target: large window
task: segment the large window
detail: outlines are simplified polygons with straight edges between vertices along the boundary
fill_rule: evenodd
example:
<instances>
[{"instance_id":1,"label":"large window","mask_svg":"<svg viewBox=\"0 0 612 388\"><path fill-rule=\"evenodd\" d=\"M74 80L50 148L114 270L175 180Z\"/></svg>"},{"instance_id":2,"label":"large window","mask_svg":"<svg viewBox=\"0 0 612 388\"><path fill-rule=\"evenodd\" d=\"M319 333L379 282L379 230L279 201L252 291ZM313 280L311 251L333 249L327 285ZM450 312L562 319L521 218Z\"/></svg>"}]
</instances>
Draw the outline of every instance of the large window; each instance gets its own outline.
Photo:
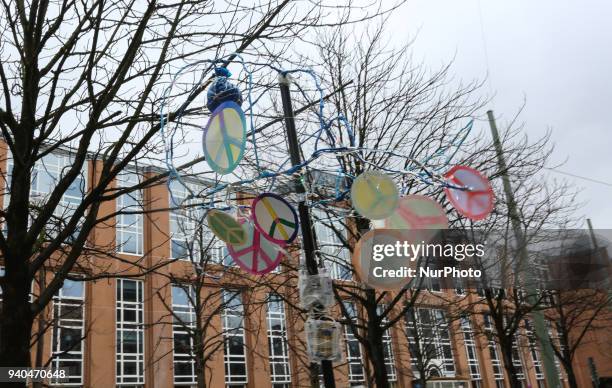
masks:
<instances>
[{"instance_id":1,"label":"large window","mask_svg":"<svg viewBox=\"0 0 612 388\"><path fill-rule=\"evenodd\" d=\"M384 331L382 338L385 363L388 380L389 382L397 381L397 373L395 365L395 360L394 356L392 338L390 332L390 328ZM382 314L387 306L383 305L378 305L378 314ZM385 315L381 322L382 327L383 326L388 324L388 319Z\"/></svg>"},{"instance_id":2,"label":"large window","mask_svg":"<svg viewBox=\"0 0 612 388\"><path fill-rule=\"evenodd\" d=\"M223 290L223 299L224 307L222 317L224 340L224 351L225 381L227 386L236 387L245 385L248 381L246 348L244 320L244 308L240 291L234 290Z\"/></svg>"},{"instance_id":3,"label":"large window","mask_svg":"<svg viewBox=\"0 0 612 388\"><path fill-rule=\"evenodd\" d=\"M44 203L59 181L74 163L74 155L67 153L55 152L44 156L42 159L36 161L32 171L30 193L30 201L34 203ZM77 176L63 194L57 206L53 211L54 219L47 224L45 231L50 237L56 236L63 228L65 223L69 220L77 206L79 205L87 189L86 168L87 164L84 164L82 171ZM4 207L8 206L13 167L13 159L9 153L7 164L7 194L4 198ZM31 221L37 215L34 211L30 215ZM72 236L77 235L74 232Z\"/></svg>"},{"instance_id":4,"label":"large window","mask_svg":"<svg viewBox=\"0 0 612 388\"><path fill-rule=\"evenodd\" d=\"M282 298L275 294L270 294L267 303L267 316L270 371L272 388L288 388L290 384L291 380L287 335L285 307Z\"/></svg>"},{"instance_id":5,"label":"large window","mask_svg":"<svg viewBox=\"0 0 612 388\"><path fill-rule=\"evenodd\" d=\"M60 384L59 381L52 382L56 385L82 385L83 381L83 365L84 343L83 339L85 335L84 318L84 283L66 279L62 287L53 298L53 334L52 345L53 369L66 368L68 371L68 378Z\"/></svg>"},{"instance_id":6,"label":"large window","mask_svg":"<svg viewBox=\"0 0 612 388\"><path fill-rule=\"evenodd\" d=\"M522 380L526 379L525 378L524 370L521 353L519 349L518 342L518 333L516 333L512 341L512 362L515 369L517 379Z\"/></svg>"},{"instance_id":7,"label":"large window","mask_svg":"<svg viewBox=\"0 0 612 388\"><path fill-rule=\"evenodd\" d=\"M498 348L497 343L495 340L495 329L491 321L491 318L489 314L484 314L483 318L484 322L485 333L487 337L489 343L488 344L489 352L494 379L499 382L503 385L504 375L502 367L502 362L498 352Z\"/></svg>"},{"instance_id":8,"label":"large window","mask_svg":"<svg viewBox=\"0 0 612 388\"><path fill-rule=\"evenodd\" d=\"M337 232L346 234L344 223L341 219L329 219L334 216L331 212L330 214L316 208L313 212L314 219L313 221L318 244L320 250L327 263L331 263L330 269L332 278L344 280L350 280L352 277L352 272L350 260L350 253L343 243Z\"/></svg>"},{"instance_id":9,"label":"large window","mask_svg":"<svg viewBox=\"0 0 612 388\"><path fill-rule=\"evenodd\" d=\"M535 334L532 328L531 323L529 319L524 319L525 333L528 340L529 345L529 349L531 356L533 364L535 377L539 381L545 378L542 362L539 349L537 345Z\"/></svg>"},{"instance_id":10,"label":"large window","mask_svg":"<svg viewBox=\"0 0 612 388\"><path fill-rule=\"evenodd\" d=\"M59 181L74 163L74 155L66 153L51 153L46 155L41 159L36 162L32 172L30 194L30 198L34 200L42 200L51 193ZM84 169L75 179L65 192L60 201L60 205L56 211L64 210L80 203L86 190L86 170ZM10 154L7 162L9 193L13 167L13 160Z\"/></svg>"},{"instance_id":11,"label":"large window","mask_svg":"<svg viewBox=\"0 0 612 388\"><path fill-rule=\"evenodd\" d=\"M481 376L477 353L477 348L470 320L468 315L462 315L460 323L461 323L461 328L463 335L464 343L468 365L471 379L476 382L480 382Z\"/></svg>"},{"instance_id":12,"label":"large window","mask_svg":"<svg viewBox=\"0 0 612 388\"><path fill-rule=\"evenodd\" d=\"M213 234L206 226L202 227L205 220L205 214L200 207L194 205L193 201L188 199L189 192L181 183L175 180L170 183L171 196L169 196L170 218L171 246L171 250L170 254L172 258L177 259L197 261L201 259L202 254L207 255L205 258L217 263L228 265L232 265L227 249L225 244L215 238ZM202 190L202 186L189 183L189 189L196 194Z\"/></svg>"},{"instance_id":13,"label":"large window","mask_svg":"<svg viewBox=\"0 0 612 388\"><path fill-rule=\"evenodd\" d=\"M349 382L353 383L364 382L365 380L365 375L363 363L363 355L361 345L359 341L353 333L349 325L344 326L345 341L347 350L347 362L349 370ZM344 306L348 313L351 320L355 323L357 323L357 311L354 303L349 301L343 301Z\"/></svg>"},{"instance_id":14,"label":"large window","mask_svg":"<svg viewBox=\"0 0 612 388\"><path fill-rule=\"evenodd\" d=\"M194 345L192 331L195 327L195 312L193 307L194 295L193 287L174 285L172 287L173 334L173 353L174 381L175 385L192 385L196 383L195 363L193 351Z\"/></svg>"},{"instance_id":15,"label":"large window","mask_svg":"<svg viewBox=\"0 0 612 388\"><path fill-rule=\"evenodd\" d=\"M142 202L143 198L141 190L134 190L130 192L122 195L117 198L117 210L119 213L116 218L116 236L117 252L124 253L135 254L139 255L143 254L143 225ZM118 188L136 186L139 182L138 174L131 172L125 172L117 176L117 184Z\"/></svg>"},{"instance_id":16,"label":"large window","mask_svg":"<svg viewBox=\"0 0 612 388\"><path fill-rule=\"evenodd\" d=\"M183 201L187 198L188 193L185 187L177 181L172 181L170 184L171 195L169 195L169 205L171 209L170 216L171 248L171 258L190 260L190 253L195 260L197 258L196 254L198 253L197 245L194 246L196 229L197 224L193 212L186 208L177 208L181 205L184 205Z\"/></svg>"},{"instance_id":17,"label":"large window","mask_svg":"<svg viewBox=\"0 0 612 388\"><path fill-rule=\"evenodd\" d=\"M420 348L411 350L411 362L413 366L413 370L418 373L416 368L418 360L413 359L416 355L420 355L422 359L421 362L427 365L430 376L445 377L455 377L455 367L451 343L450 332L448 322L444 311L440 309L426 308L419 308L409 310L406 315L406 329L409 342Z\"/></svg>"},{"instance_id":18,"label":"large window","mask_svg":"<svg viewBox=\"0 0 612 388\"><path fill-rule=\"evenodd\" d=\"M549 320L545 320L548 335L551 341L561 352L565 352L565 347L561 341L559 334L563 330L561 330L559 322L555 322L555 329L553 329L553 323ZM554 355L554 360L556 369L561 379L565 379L565 376L562 371L560 361L558 357Z\"/></svg>"},{"instance_id":19,"label":"large window","mask_svg":"<svg viewBox=\"0 0 612 388\"><path fill-rule=\"evenodd\" d=\"M117 279L116 301L116 381L117 385L140 385L144 384L144 351L143 308L143 282L138 280L121 279Z\"/></svg>"}]
</instances>

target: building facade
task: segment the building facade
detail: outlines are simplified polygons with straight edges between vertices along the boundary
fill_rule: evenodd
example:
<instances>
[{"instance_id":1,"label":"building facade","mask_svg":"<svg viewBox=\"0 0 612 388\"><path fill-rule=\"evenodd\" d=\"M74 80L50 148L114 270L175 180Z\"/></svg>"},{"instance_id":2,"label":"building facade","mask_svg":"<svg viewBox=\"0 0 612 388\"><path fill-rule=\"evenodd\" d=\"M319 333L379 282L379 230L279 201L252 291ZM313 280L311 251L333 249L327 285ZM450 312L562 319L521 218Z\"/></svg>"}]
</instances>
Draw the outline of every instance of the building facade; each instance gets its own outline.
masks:
<instances>
[{"instance_id":1,"label":"building facade","mask_svg":"<svg viewBox=\"0 0 612 388\"><path fill-rule=\"evenodd\" d=\"M188 253L196 226L184 212L172 209L172 199L165 183L103 203L101 217L121 210L120 214L97 227L91 235L90 244L112 250L119 260L109 260L104 256L88 258L65 283L35 328L48 328L32 348L33 363L70 369L68 380L49 382L55 386L112 387L150 387L195 386L199 368L208 387L283 388L312 386L312 372L305 351L303 316L295 306L295 276L289 276L292 267L283 263L278 273L258 278L243 275L227 257L227 250L210 236L209 245L198 250L210 255L212 265L205 272L206 278L197 291L191 285L194 281L194 267ZM494 330L486 314L468 315L452 321L439 296L456 297L462 290L443 290L433 285L416 308L384 334L384 350L387 373L392 387L416 387L414 353L425 352L436 371L426 386L435 388L468 387L509 387L498 344L474 328L476 324L490 333ZM353 333L345 327L341 344L344 360L335 364L336 387L367 386L367 376L372 374L365 350ZM612 356L606 331L589 333L589 344L579 351L575 361L580 386L591 386L593 365L601 377L612 376ZM513 361L525 387L545 387L542 359L528 320L523 326L524 339L517 338ZM352 282L349 254L322 222L314 224L321 248L339 259L330 265L330 272L337 281ZM43 198L70 159L68 155L51 155L36 172L31 195ZM119 187L137 182L140 175L154 172L123 173L115 184ZM79 185L86 190L89 183L97 178L91 162ZM79 198L79 189L76 185L63 199L66 209ZM358 306L348 298L343 303L356 317L361 313ZM199 345L203 348L201 365L195 360L194 349ZM98 275L98 279L80 283L78 276ZM4 157L3 171L10 171L10 157ZM45 282L33 284L33 298ZM187 196L177 186L172 195ZM199 338L195 333L202 327L206 338ZM566 386L563 370L559 367L559 373ZM197 309L206 313L197 318Z\"/></svg>"}]
</instances>

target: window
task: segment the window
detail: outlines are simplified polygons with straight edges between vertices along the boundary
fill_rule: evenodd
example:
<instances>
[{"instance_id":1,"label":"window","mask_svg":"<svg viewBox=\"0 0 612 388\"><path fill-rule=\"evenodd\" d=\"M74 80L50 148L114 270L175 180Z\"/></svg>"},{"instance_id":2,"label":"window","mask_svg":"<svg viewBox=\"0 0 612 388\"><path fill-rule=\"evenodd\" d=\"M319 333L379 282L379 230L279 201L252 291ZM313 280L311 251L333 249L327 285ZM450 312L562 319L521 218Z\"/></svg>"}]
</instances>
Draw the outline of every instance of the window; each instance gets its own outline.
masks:
<instances>
[{"instance_id":1,"label":"window","mask_svg":"<svg viewBox=\"0 0 612 388\"><path fill-rule=\"evenodd\" d=\"M35 199L42 199L51 193L63 175L74 163L74 155L66 153L51 153L46 155L41 159L36 161L32 174L31 181L30 198ZM86 171L82 171L75 179L62 196L58 210L65 210L80 203L86 190ZM10 183L13 167L13 160L9 154L7 163L8 177L8 184L10 189Z\"/></svg>"},{"instance_id":2,"label":"window","mask_svg":"<svg viewBox=\"0 0 612 388\"><path fill-rule=\"evenodd\" d=\"M432 292L441 292L441 283L440 278L433 276L426 276L428 277L420 278L422 282L420 287ZM424 258L418 261L419 265L430 270L430 272L440 269L442 269L438 263L434 258L428 258L424 257Z\"/></svg>"},{"instance_id":3,"label":"window","mask_svg":"<svg viewBox=\"0 0 612 388\"><path fill-rule=\"evenodd\" d=\"M188 196L188 191L180 182L173 180L170 184L169 205L171 209L170 216L171 248L171 258L190 260L189 253L189 246L194 243L197 223L195 217L195 212L188 208L178 208L185 200ZM194 257L199 249L192 248L192 253Z\"/></svg>"},{"instance_id":4,"label":"window","mask_svg":"<svg viewBox=\"0 0 612 388\"><path fill-rule=\"evenodd\" d=\"M501 381L501 385L503 388L503 384L504 374L502 368L501 360L499 356L497 344L494 337L495 335L495 329L491 321L491 318L489 314L484 314L483 318L484 320L485 333L488 339L489 343L489 351L491 363L493 370L493 376L496 381Z\"/></svg>"},{"instance_id":5,"label":"window","mask_svg":"<svg viewBox=\"0 0 612 388\"><path fill-rule=\"evenodd\" d=\"M134 190L130 192L122 195L117 198L117 211L121 213L116 216L116 234L117 252L124 253L140 255L143 254L143 235L142 194L142 190ZM117 184L118 188L136 186L139 182L138 175L134 172L128 172L117 175Z\"/></svg>"},{"instance_id":6,"label":"window","mask_svg":"<svg viewBox=\"0 0 612 388\"><path fill-rule=\"evenodd\" d=\"M326 212L316 208L313 212L315 231L319 248L323 256L328 262L332 263L330 270L330 274L333 279L348 280L352 279L352 270L349 250L345 247L340 238L336 233L338 228L344 228L343 222L339 221L335 222L329 219L329 215Z\"/></svg>"},{"instance_id":7,"label":"window","mask_svg":"<svg viewBox=\"0 0 612 388\"><path fill-rule=\"evenodd\" d=\"M455 291L456 295L460 296L464 296L466 295L466 291L464 287L464 283L462 278L458 277L453 279L455 286Z\"/></svg>"},{"instance_id":8,"label":"window","mask_svg":"<svg viewBox=\"0 0 612 388\"><path fill-rule=\"evenodd\" d=\"M83 364L84 344L83 339L85 335L84 320L84 283L77 281L66 279L62 287L53 298L53 330L52 347L53 369L66 368L68 371L68 377L60 383L59 381L52 381L56 385L82 385L83 381Z\"/></svg>"},{"instance_id":9,"label":"window","mask_svg":"<svg viewBox=\"0 0 612 388\"><path fill-rule=\"evenodd\" d=\"M383 350L388 381L397 381L397 371L395 365L395 361L394 357L393 348L392 338L390 332L390 328L384 331L382 338ZM377 309L379 315L383 313L386 306L384 305L379 305ZM388 318L384 317L381 322L382 327L383 326L388 324Z\"/></svg>"},{"instance_id":10,"label":"window","mask_svg":"<svg viewBox=\"0 0 612 388\"><path fill-rule=\"evenodd\" d=\"M464 343L471 380L480 381L481 377L478 360L477 352L476 343L474 339L473 331L471 325L468 315L461 315L461 327L463 335Z\"/></svg>"},{"instance_id":11,"label":"window","mask_svg":"<svg viewBox=\"0 0 612 388\"><path fill-rule=\"evenodd\" d=\"M144 357L143 302L143 282L138 280L118 279L116 293L116 381L117 385L140 385L144 384Z\"/></svg>"},{"instance_id":12,"label":"window","mask_svg":"<svg viewBox=\"0 0 612 388\"><path fill-rule=\"evenodd\" d=\"M531 322L527 319L524 320L525 332L526 336L528 340L529 345L529 349L531 356L533 364L536 380L544 380L545 377L539 350L537 346L536 341L535 334L531 326Z\"/></svg>"},{"instance_id":13,"label":"window","mask_svg":"<svg viewBox=\"0 0 612 388\"><path fill-rule=\"evenodd\" d=\"M525 380L524 368L521 353L519 349L518 342L518 332L515 332L512 341L512 362L515 369L517 380Z\"/></svg>"},{"instance_id":14,"label":"window","mask_svg":"<svg viewBox=\"0 0 612 388\"><path fill-rule=\"evenodd\" d=\"M353 333L348 325L344 325L344 330L347 353L347 362L349 370L349 382L365 382L365 376L364 367L362 361L363 359L361 345L359 341ZM354 303L349 301L343 301L344 306L347 311L352 322L357 323L357 311Z\"/></svg>"},{"instance_id":15,"label":"window","mask_svg":"<svg viewBox=\"0 0 612 388\"><path fill-rule=\"evenodd\" d=\"M406 317L406 327L409 343L419 347L418 350L411 347L411 362L413 366L413 370L417 373L417 361L414 356L419 354L423 356L423 362L427 362L432 375L436 374L441 377L455 377L455 367L452 351L449 326L444 311L440 309L424 308L417 308L407 312Z\"/></svg>"},{"instance_id":16,"label":"window","mask_svg":"<svg viewBox=\"0 0 612 388\"><path fill-rule=\"evenodd\" d=\"M426 384L426 388L465 388L468 386L467 382L463 381L459 381L451 380L449 381L428 381Z\"/></svg>"},{"instance_id":17,"label":"window","mask_svg":"<svg viewBox=\"0 0 612 388\"><path fill-rule=\"evenodd\" d=\"M195 327L195 312L193 307L194 295L193 287L186 287L178 285L172 285L172 292L173 330L173 353L174 383L177 385L192 385L196 383L195 362L193 353L194 345L192 331Z\"/></svg>"},{"instance_id":18,"label":"window","mask_svg":"<svg viewBox=\"0 0 612 388\"><path fill-rule=\"evenodd\" d=\"M565 352L565 347L562 342L559 333L563 331L559 322L555 322L556 329L557 330L553 329L553 325L550 320L546 320L545 323L550 340L553 345L562 352ZM555 354L554 359L556 369L561 379L565 379L565 377L561 370L561 366L559 358Z\"/></svg>"},{"instance_id":19,"label":"window","mask_svg":"<svg viewBox=\"0 0 612 388\"><path fill-rule=\"evenodd\" d=\"M30 193L30 200L33 202L43 203L56 186L59 181L74 163L74 155L67 153L54 152L44 156L42 159L36 161L32 171ZM63 194L58 204L53 213L56 218L54 221L47 224L45 231L50 237L54 237L63 228L63 224L70 218L84 196L87 189L86 170L87 163L85 163L81 172L70 185ZM13 166L13 160L9 152L7 163L7 177L8 195L5 196L4 203L8 207ZM30 221L36 216L32 212ZM78 233L78 226L74 234Z\"/></svg>"},{"instance_id":20,"label":"window","mask_svg":"<svg viewBox=\"0 0 612 388\"><path fill-rule=\"evenodd\" d=\"M240 291L232 290L223 290L223 299L224 307L222 317L224 340L224 351L225 381L227 386L235 386L235 384L245 384L248 382L246 349L244 321L244 308L242 302L242 296Z\"/></svg>"},{"instance_id":21,"label":"window","mask_svg":"<svg viewBox=\"0 0 612 388\"><path fill-rule=\"evenodd\" d=\"M271 381L273 384L273 388L288 386L291 380L287 335L285 307L282 299L277 294L270 294L267 303L267 315L270 373Z\"/></svg>"}]
</instances>

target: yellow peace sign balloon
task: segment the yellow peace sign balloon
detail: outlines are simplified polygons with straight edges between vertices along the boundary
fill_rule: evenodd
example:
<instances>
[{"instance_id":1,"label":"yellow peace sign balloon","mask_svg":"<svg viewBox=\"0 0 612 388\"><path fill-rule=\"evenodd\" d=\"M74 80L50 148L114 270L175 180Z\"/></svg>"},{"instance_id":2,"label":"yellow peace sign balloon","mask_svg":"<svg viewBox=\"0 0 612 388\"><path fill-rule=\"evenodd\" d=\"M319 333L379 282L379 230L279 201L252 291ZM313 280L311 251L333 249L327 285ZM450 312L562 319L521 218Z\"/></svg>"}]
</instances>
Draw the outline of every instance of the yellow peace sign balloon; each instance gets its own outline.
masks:
<instances>
[{"instance_id":1,"label":"yellow peace sign balloon","mask_svg":"<svg viewBox=\"0 0 612 388\"><path fill-rule=\"evenodd\" d=\"M375 220L384 219L392 215L398 206L399 198L399 192L393 180L387 175L378 171L366 171L356 178L351 188L351 194L352 204L355 210L363 216L369 219Z\"/></svg>"},{"instance_id":2,"label":"yellow peace sign balloon","mask_svg":"<svg viewBox=\"0 0 612 388\"><path fill-rule=\"evenodd\" d=\"M222 211L215 209L213 209L208 212L207 217L208 226L217 238L227 243L235 245L240 245L245 243L247 239L247 234L244 227L232 216Z\"/></svg>"}]
</instances>

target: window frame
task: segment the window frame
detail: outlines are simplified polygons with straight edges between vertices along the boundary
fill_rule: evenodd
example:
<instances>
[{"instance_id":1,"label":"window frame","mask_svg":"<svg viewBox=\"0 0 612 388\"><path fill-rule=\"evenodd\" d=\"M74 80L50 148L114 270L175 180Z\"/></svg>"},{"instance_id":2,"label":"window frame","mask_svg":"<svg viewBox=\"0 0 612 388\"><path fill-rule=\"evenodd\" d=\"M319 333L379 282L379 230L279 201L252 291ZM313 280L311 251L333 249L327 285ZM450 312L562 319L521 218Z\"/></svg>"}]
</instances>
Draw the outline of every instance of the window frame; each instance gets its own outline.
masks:
<instances>
[{"instance_id":1,"label":"window frame","mask_svg":"<svg viewBox=\"0 0 612 388\"><path fill-rule=\"evenodd\" d=\"M144 193L142 189L138 189L116 197L116 212L133 211L138 212L134 214L125 214L117 213L115 219L115 245L117 253L126 255L141 256L144 254L144 216L143 212L144 208L143 202L144 198ZM140 181L140 177L137 171L129 170L118 174L116 178L117 189L138 185ZM126 239L123 238L125 234L130 235L135 235L135 251L126 250L127 242L130 241L131 236ZM136 217L136 222L123 222L126 217ZM137 204L124 204L125 200L128 197Z\"/></svg>"},{"instance_id":2,"label":"window frame","mask_svg":"<svg viewBox=\"0 0 612 388\"><path fill-rule=\"evenodd\" d=\"M63 286L53 298L53 322L51 346L51 356L53 359L52 364L54 369L64 368L62 362L75 362L80 363L80 374L77 376L68 376L67 379L79 379L76 381L66 381L65 383L63 378L56 381L51 380L53 385L64 386L82 386L84 378L84 357L86 345L86 341L83 339L85 335L85 316L86 288L83 282L66 279ZM62 342L61 338L63 329L76 329L80 331L80 350L71 350L65 351L61 350ZM62 294L67 282L81 283L81 295L77 297L64 295ZM66 312L59 317L57 315L57 311L63 311L62 306L73 306L73 309L68 311L69 313L78 308L81 315L81 319L66 318ZM79 359L64 357L68 355L75 355L80 356ZM62 325L60 321L67 321L73 325Z\"/></svg>"},{"instance_id":3,"label":"window frame","mask_svg":"<svg viewBox=\"0 0 612 388\"><path fill-rule=\"evenodd\" d=\"M222 325L224 340L224 347L223 351L225 375L225 382L226 386L233 386L236 384L248 384L249 376L246 337L246 332L244 323L245 317L242 299L242 292L238 290L222 289L222 303L224 303L222 314ZM231 348L230 343L234 338L239 338L242 342L242 354L227 354ZM239 374L233 375L231 366L234 364L243 364L244 368L244 374ZM236 319L237 317L240 323L237 327L233 327L227 323L231 321ZM238 306L234 303L238 301Z\"/></svg>"},{"instance_id":4,"label":"window frame","mask_svg":"<svg viewBox=\"0 0 612 388\"><path fill-rule=\"evenodd\" d=\"M285 384L290 385L291 381L291 369L289 353L285 305L283 300L278 294L270 293L266 303L267 308L266 313L267 332L269 355L270 379L273 386ZM280 341L281 345L280 354L275 354L275 340ZM286 373L280 374L276 374L276 365ZM270 308L274 303L279 307L277 312ZM274 323L275 321L281 329L272 329L275 327Z\"/></svg>"},{"instance_id":5,"label":"window frame","mask_svg":"<svg viewBox=\"0 0 612 388\"><path fill-rule=\"evenodd\" d=\"M121 279L116 279L116 307L115 350L115 380L117 386L127 385L136 386L145 384L144 358L145 352L144 329L144 281L136 279ZM122 352L124 333L134 333L136 340L136 352ZM136 301L127 301L123 300L123 295L124 285L129 282L135 282L136 297ZM136 374L125 374L125 363L132 362L136 364ZM130 322L125 320L126 311L133 311L135 320Z\"/></svg>"},{"instance_id":6,"label":"window frame","mask_svg":"<svg viewBox=\"0 0 612 388\"><path fill-rule=\"evenodd\" d=\"M173 337L173 381L174 385L186 385L191 386L197 383L197 375L195 369L195 360L193 351L194 347L194 337L189 333L189 329L195 329L195 310L193 306L193 299L195 295L194 287L177 284L172 284L171 289L173 320L172 329ZM177 353L176 339L177 335L188 335L189 343L189 353ZM186 375L177 375L176 371L179 364L188 364L192 374ZM174 291L179 289L185 293L187 298L187 304L183 304L177 303L177 298ZM183 321L180 317L187 314L189 321L187 322ZM177 380L177 376L182 378Z\"/></svg>"}]
</instances>

